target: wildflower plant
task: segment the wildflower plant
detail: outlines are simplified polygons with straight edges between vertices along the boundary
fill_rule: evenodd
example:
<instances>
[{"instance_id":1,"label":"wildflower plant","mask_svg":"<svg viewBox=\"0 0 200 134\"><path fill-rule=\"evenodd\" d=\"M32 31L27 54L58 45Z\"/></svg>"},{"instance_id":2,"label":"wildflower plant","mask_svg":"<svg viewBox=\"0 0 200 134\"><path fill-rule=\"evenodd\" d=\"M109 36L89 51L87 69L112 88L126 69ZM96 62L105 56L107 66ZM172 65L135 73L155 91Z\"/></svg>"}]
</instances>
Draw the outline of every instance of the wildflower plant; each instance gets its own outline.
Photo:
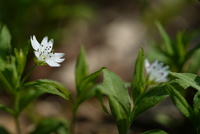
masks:
<instances>
[{"instance_id":1,"label":"wildflower plant","mask_svg":"<svg viewBox=\"0 0 200 134\"><path fill-rule=\"evenodd\" d=\"M119 134L127 134L131 125L138 116L151 108L169 96L170 96L174 104L180 111L184 115L191 120L196 128L196 132L199 133L200 129L200 77L196 74L176 72L172 72L172 70L183 70L183 66L186 62L187 58L184 58L184 55L191 56L191 53L196 51L197 46L191 52L182 51L187 49L183 49L178 54L180 59L178 59L179 62L175 65L164 65L164 63L157 60L151 63L146 59L143 48L140 49L135 63L134 72L131 82L125 82L116 74L105 67L103 67L93 73L89 73L85 49L81 47L76 63L75 72L76 96L72 96L70 92L59 82L48 79L40 79L33 81L27 81L27 79L35 67L42 65L48 65L51 67L59 67L64 60L64 53L54 53L53 46L53 39L48 41L48 37L44 37L40 44L37 40L35 36L31 36L29 44L19 50L15 48L13 52L11 44L11 36L6 26L0 24L0 77L2 89L9 95L13 102L13 106L9 106L0 101L0 110L3 110L9 113L15 119L17 131L16 129L17 134L21 134L19 118L23 110L35 99L42 94L47 93L60 96L62 98L70 102L72 111L71 119L68 119L69 123L56 119L49 118L41 120L35 127L35 129L30 131L30 134L47 134L51 133L66 134L72 134L76 132L74 130L79 106L90 97L97 97L105 113L112 115L118 129ZM159 23L157 23L159 29L166 43L167 56L174 58L177 48L170 45L168 37ZM30 71L25 74L27 56L30 44L32 45L34 51L36 63ZM196 89L196 93L193 98L193 105L190 105L184 97L181 92L191 88ZM166 134L167 132L160 130L152 130L142 133L144 134ZM104 97L107 97L109 102L109 107L106 107L103 100ZM4 128L0 126L0 132L4 134L10 133ZM97 82L97 80L102 74L103 78L102 82ZM184 48L179 43L179 47ZM180 42L181 36L178 39Z\"/></svg>"}]
</instances>

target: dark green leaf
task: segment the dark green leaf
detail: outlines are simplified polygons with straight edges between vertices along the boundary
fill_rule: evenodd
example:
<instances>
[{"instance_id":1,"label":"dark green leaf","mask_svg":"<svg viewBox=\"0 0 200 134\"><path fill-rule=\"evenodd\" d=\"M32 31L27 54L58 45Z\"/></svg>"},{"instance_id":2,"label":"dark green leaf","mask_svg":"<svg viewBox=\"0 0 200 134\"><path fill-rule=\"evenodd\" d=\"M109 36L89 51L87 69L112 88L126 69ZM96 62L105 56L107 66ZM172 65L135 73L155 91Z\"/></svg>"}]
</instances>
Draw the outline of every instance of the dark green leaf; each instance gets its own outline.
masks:
<instances>
[{"instance_id":1,"label":"dark green leaf","mask_svg":"<svg viewBox=\"0 0 200 134\"><path fill-rule=\"evenodd\" d=\"M13 113L13 111L9 108L2 104L0 104L0 110L2 110L8 112L12 115Z\"/></svg>"},{"instance_id":2,"label":"dark green leaf","mask_svg":"<svg viewBox=\"0 0 200 134\"><path fill-rule=\"evenodd\" d=\"M138 103L135 104L133 109L131 121L132 121L140 114L146 111L151 108L164 99L168 96L168 94L166 90L166 86L164 85L159 85L155 86L151 88L146 92L145 93L138 102Z\"/></svg>"},{"instance_id":3,"label":"dark green leaf","mask_svg":"<svg viewBox=\"0 0 200 134\"><path fill-rule=\"evenodd\" d=\"M10 134L4 127L0 126L0 134Z\"/></svg>"},{"instance_id":4,"label":"dark green leaf","mask_svg":"<svg viewBox=\"0 0 200 134\"><path fill-rule=\"evenodd\" d=\"M152 130L148 131L141 134L169 134L165 132L166 131L160 130Z\"/></svg>"},{"instance_id":5,"label":"dark green leaf","mask_svg":"<svg viewBox=\"0 0 200 134\"><path fill-rule=\"evenodd\" d=\"M104 69L106 68L101 68L101 69L89 75L83 79L80 83L79 90L80 88L80 94L78 95L79 101L79 103L83 102L83 101L92 96L95 95L95 90L96 88L95 83L96 81L103 69Z\"/></svg>"},{"instance_id":6,"label":"dark green leaf","mask_svg":"<svg viewBox=\"0 0 200 134\"><path fill-rule=\"evenodd\" d=\"M194 118L195 120L195 115L192 109L185 99L175 88L170 85L167 85L167 89L172 100L174 104L181 112L183 114L190 119L191 119L191 122Z\"/></svg>"},{"instance_id":7,"label":"dark green leaf","mask_svg":"<svg viewBox=\"0 0 200 134\"><path fill-rule=\"evenodd\" d=\"M183 63L184 62L185 54L185 50L183 42L183 33L179 32L177 33L176 46L175 44L176 50L178 57L177 59L180 60L177 62Z\"/></svg>"},{"instance_id":8,"label":"dark green leaf","mask_svg":"<svg viewBox=\"0 0 200 134\"><path fill-rule=\"evenodd\" d=\"M39 91L32 87L28 87L28 88L20 90L19 93L19 97L18 95L19 99L19 104L18 104L19 106L19 110L18 108L19 112L23 110L27 105L31 103L33 99L37 98L39 96L45 92L39 90Z\"/></svg>"},{"instance_id":9,"label":"dark green leaf","mask_svg":"<svg viewBox=\"0 0 200 134\"><path fill-rule=\"evenodd\" d=\"M79 88L80 84L84 78L88 75L88 67L85 57L85 50L82 46L78 56L75 70L75 71L76 87L78 91L79 94L81 89Z\"/></svg>"},{"instance_id":10,"label":"dark green leaf","mask_svg":"<svg viewBox=\"0 0 200 134\"><path fill-rule=\"evenodd\" d=\"M134 103L136 103L136 101L140 98L143 93L145 89L144 90L145 86L144 70L144 52L142 48L140 50L136 61L134 73L132 83L132 95Z\"/></svg>"},{"instance_id":11,"label":"dark green leaf","mask_svg":"<svg viewBox=\"0 0 200 134\"><path fill-rule=\"evenodd\" d=\"M120 134L124 134L127 133L128 128L130 124L129 119L131 107L130 98L129 94L124 82L115 74L112 72L106 69L104 69L103 72L103 83L101 87L97 90L97 96L101 96L98 94L103 94L109 97L109 103L111 111L111 112L117 124L118 129Z\"/></svg>"},{"instance_id":12,"label":"dark green leaf","mask_svg":"<svg viewBox=\"0 0 200 134\"><path fill-rule=\"evenodd\" d=\"M199 91L195 94L194 99L193 103L194 101L194 107L198 108L199 111L200 109L200 91Z\"/></svg>"},{"instance_id":13,"label":"dark green leaf","mask_svg":"<svg viewBox=\"0 0 200 134\"><path fill-rule=\"evenodd\" d=\"M170 72L170 74L182 80L186 83L190 85L192 87L198 90L199 92L200 90L200 77L194 74L188 73L178 73Z\"/></svg>"},{"instance_id":14,"label":"dark green leaf","mask_svg":"<svg viewBox=\"0 0 200 134\"><path fill-rule=\"evenodd\" d=\"M161 22L157 21L155 23L159 31L164 42L164 45L166 50L168 54L169 55L173 55L174 54L172 44L170 39L168 35L161 24L159 23Z\"/></svg>"},{"instance_id":15,"label":"dark green leaf","mask_svg":"<svg viewBox=\"0 0 200 134\"><path fill-rule=\"evenodd\" d=\"M67 124L66 123L60 120L49 118L41 120L34 131L29 134L51 134L49 133L63 134L63 131L65 132L64 134L69 134L69 131L67 127L66 128Z\"/></svg>"}]
</instances>

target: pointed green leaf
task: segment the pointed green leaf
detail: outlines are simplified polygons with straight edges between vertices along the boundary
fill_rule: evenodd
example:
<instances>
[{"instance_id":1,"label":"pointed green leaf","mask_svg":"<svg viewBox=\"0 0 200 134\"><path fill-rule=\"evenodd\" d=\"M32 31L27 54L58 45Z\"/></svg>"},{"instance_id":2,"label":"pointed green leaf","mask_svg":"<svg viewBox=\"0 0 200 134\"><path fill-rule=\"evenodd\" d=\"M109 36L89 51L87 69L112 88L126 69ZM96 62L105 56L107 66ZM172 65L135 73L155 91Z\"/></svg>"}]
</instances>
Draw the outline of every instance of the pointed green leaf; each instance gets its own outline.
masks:
<instances>
[{"instance_id":1,"label":"pointed green leaf","mask_svg":"<svg viewBox=\"0 0 200 134\"><path fill-rule=\"evenodd\" d=\"M12 115L13 114L13 110L12 110L4 105L2 104L0 104L0 110L2 110L7 112L11 114Z\"/></svg>"},{"instance_id":2,"label":"pointed green leaf","mask_svg":"<svg viewBox=\"0 0 200 134\"><path fill-rule=\"evenodd\" d=\"M186 73L178 73L170 72L170 74L182 80L186 83L187 83L192 87L198 90L199 92L200 90L200 76L194 75L196 74Z\"/></svg>"},{"instance_id":3,"label":"pointed green leaf","mask_svg":"<svg viewBox=\"0 0 200 134\"><path fill-rule=\"evenodd\" d=\"M172 86L168 84L167 87L168 92L174 104L180 111L180 112L190 119L192 122L194 118L195 120L195 115L192 109L183 96Z\"/></svg>"},{"instance_id":4,"label":"pointed green leaf","mask_svg":"<svg viewBox=\"0 0 200 134\"><path fill-rule=\"evenodd\" d=\"M108 96L109 100L109 104L110 106L111 112L115 120L120 134L124 134L127 133L128 128L130 124L129 119L130 112L131 108L130 97L127 89L124 82L115 74L112 72L106 69L104 69L103 72L103 82L102 86L98 89L97 93L100 94L100 93L105 95Z\"/></svg>"},{"instance_id":5,"label":"pointed green leaf","mask_svg":"<svg viewBox=\"0 0 200 134\"><path fill-rule=\"evenodd\" d=\"M81 103L85 100L95 95L95 92L97 85L95 85L95 83L97 79L101 73L103 69L105 69L104 67L99 70L89 75L82 80L79 87L80 91L81 91L80 94L78 94L79 103Z\"/></svg>"},{"instance_id":6,"label":"pointed green leaf","mask_svg":"<svg viewBox=\"0 0 200 134\"><path fill-rule=\"evenodd\" d=\"M166 90L166 86L164 85L157 85L151 88L147 91L146 91L138 102L138 103L135 104L133 109L131 117L131 121L133 121L137 116L151 108L157 104L168 96L168 94Z\"/></svg>"},{"instance_id":7,"label":"pointed green leaf","mask_svg":"<svg viewBox=\"0 0 200 134\"><path fill-rule=\"evenodd\" d=\"M165 48L168 54L169 55L173 55L174 54L173 49L173 47L170 39L168 35L163 27L160 23L161 22L157 21L155 23L159 31L164 42Z\"/></svg>"},{"instance_id":8,"label":"pointed green leaf","mask_svg":"<svg viewBox=\"0 0 200 134\"><path fill-rule=\"evenodd\" d=\"M145 89L144 90L145 86L144 70L144 52L142 48L140 50L136 61L134 73L132 83L132 95L134 103L136 103L137 99L139 99L143 93Z\"/></svg>"},{"instance_id":9,"label":"pointed green leaf","mask_svg":"<svg viewBox=\"0 0 200 134\"><path fill-rule=\"evenodd\" d=\"M33 82L29 82L23 85L26 87L26 86L38 89L44 91L44 92L57 95L65 99L69 99L70 95L69 91L61 84L55 81L46 79L41 79L37 80Z\"/></svg>"},{"instance_id":10,"label":"pointed green leaf","mask_svg":"<svg viewBox=\"0 0 200 134\"><path fill-rule=\"evenodd\" d=\"M179 32L177 34L176 45L175 46L177 50L176 50L178 57L179 62L182 63L183 63L185 56L185 50L183 42L183 33Z\"/></svg>"},{"instance_id":11,"label":"pointed green leaf","mask_svg":"<svg viewBox=\"0 0 200 134\"><path fill-rule=\"evenodd\" d=\"M80 86L81 81L88 75L88 67L85 57L85 50L82 46L78 56L75 70L75 71L76 87L78 91L78 93L80 93L80 89L81 90L79 86Z\"/></svg>"},{"instance_id":12,"label":"pointed green leaf","mask_svg":"<svg viewBox=\"0 0 200 134\"><path fill-rule=\"evenodd\" d=\"M5 25L1 25L0 23L0 58L1 58L5 57L4 58L9 55L10 55L12 50L11 49L11 37L10 33L8 29Z\"/></svg>"}]
</instances>

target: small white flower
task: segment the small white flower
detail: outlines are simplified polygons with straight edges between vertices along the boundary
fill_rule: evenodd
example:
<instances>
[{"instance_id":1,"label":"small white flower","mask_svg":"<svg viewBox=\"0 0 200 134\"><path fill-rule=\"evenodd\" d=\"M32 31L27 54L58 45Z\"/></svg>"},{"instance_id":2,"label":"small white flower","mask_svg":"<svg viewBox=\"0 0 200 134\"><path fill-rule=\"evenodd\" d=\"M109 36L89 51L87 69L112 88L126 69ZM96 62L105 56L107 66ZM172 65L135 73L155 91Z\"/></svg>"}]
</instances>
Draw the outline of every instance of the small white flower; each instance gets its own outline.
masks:
<instances>
[{"instance_id":1,"label":"small white flower","mask_svg":"<svg viewBox=\"0 0 200 134\"><path fill-rule=\"evenodd\" d=\"M168 81L167 77L170 71L168 70L169 68L169 66L162 66L164 65L161 61L159 64L158 60L154 61L151 65L147 59L145 59L145 68L148 75L148 77L149 81L160 82L164 82Z\"/></svg>"},{"instance_id":2,"label":"small white flower","mask_svg":"<svg viewBox=\"0 0 200 134\"><path fill-rule=\"evenodd\" d=\"M41 43L41 44L38 42L34 34L31 38L30 36L31 44L32 46L35 51L34 50L35 55L39 61L43 63L47 63L49 66L54 67L59 67L60 65L59 63L63 62L66 59L62 58L65 54L63 53L54 53L52 52L53 44L53 39L49 40L49 41L48 43L48 38L47 36L43 38L42 42Z\"/></svg>"}]
</instances>

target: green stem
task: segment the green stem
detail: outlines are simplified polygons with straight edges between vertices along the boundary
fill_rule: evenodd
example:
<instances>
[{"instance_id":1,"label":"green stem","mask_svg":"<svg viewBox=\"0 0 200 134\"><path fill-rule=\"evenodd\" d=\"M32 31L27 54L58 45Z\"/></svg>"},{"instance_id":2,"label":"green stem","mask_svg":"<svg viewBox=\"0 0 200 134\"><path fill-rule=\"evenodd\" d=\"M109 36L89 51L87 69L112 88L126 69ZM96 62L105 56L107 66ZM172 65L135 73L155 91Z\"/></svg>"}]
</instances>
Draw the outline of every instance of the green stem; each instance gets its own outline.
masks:
<instances>
[{"instance_id":1,"label":"green stem","mask_svg":"<svg viewBox=\"0 0 200 134\"><path fill-rule=\"evenodd\" d=\"M17 134L21 134L21 131L19 121L18 116L19 115L15 116L14 121L15 119L16 129Z\"/></svg>"},{"instance_id":2,"label":"green stem","mask_svg":"<svg viewBox=\"0 0 200 134\"><path fill-rule=\"evenodd\" d=\"M26 80L35 68L36 68L37 64L35 64L25 76L22 80L21 83L22 85Z\"/></svg>"},{"instance_id":3,"label":"green stem","mask_svg":"<svg viewBox=\"0 0 200 134\"><path fill-rule=\"evenodd\" d=\"M78 103L77 99L73 100L73 99L71 96L70 99L72 110L72 116L70 124L70 128L68 129L70 129L70 133L73 134L74 134L75 126L76 119L77 117Z\"/></svg>"}]
</instances>

